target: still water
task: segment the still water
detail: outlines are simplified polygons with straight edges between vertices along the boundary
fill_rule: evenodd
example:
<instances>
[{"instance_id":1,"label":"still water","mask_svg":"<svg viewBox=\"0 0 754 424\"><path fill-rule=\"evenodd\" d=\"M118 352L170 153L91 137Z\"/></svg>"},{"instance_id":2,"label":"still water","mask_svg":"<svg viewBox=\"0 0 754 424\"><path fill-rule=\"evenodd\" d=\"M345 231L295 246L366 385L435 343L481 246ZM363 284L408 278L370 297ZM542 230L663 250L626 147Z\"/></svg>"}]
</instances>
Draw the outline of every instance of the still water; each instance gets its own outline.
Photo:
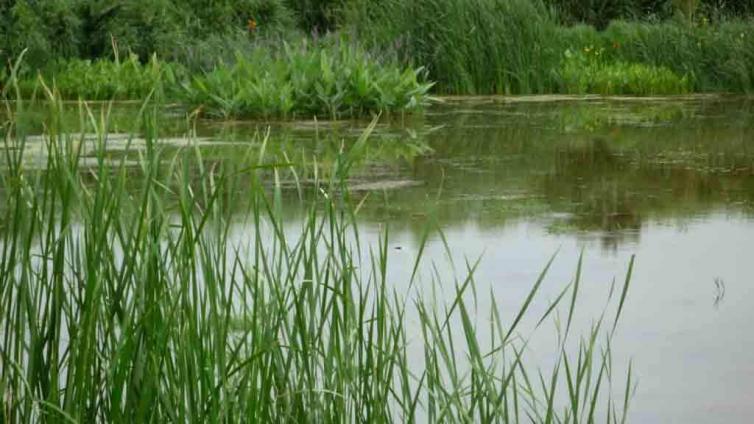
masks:
<instances>
[{"instance_id":1,"label":"still water","mask_svg":"<svg viewBox=\"0 0 754 424\"><path fill-rule=\"evenodd\" d=\"M622 282L632 255L637 257L627 301L612 347L614 363L632 365L638 385L630 406L629 421L645 423L746 423L754 418L754 316L754 98L695 96L659 99L542 97L445 99L420 117L382 119L365 146L366 153L351 178L352 195L363 204L358 215L364 245L374 244L387 226L390 232L390 277L398 285L407 280L427 223L437 223L445 239L433 232L424 254L425 274L433 262L443 275L463 274L457 264L482 258L475 275L479 294L494 292L504 317L512 317L550 257L558 254L533 308L537 317L572 279L579 256L583 250L583 281L577 320L579 330L586 330L603 309L612 281ZM207 161L236 161L249 146L259 147L259 134L271 131L266 149L284 151L290 161L313 154L326 164L342 146L351 144L367 126L366 122L325 123L313 121L273 123L243 122L228 123L200 122L194 127ZM554 334L545 328L540 337L532 339L529 349L547 365ZM302 174L282 179L292 204L311 176ZM185 122L179 112L165 117L165 126L175 125L175 137L165 142L181 146L180 130ZM476 305L480 317L489 315L490 299L481 294ZM293 205L286 212L290 224L295 226L301 212ZM613 392L622 397L621 379Z\"/></svg>"},{"instance_id":2,"label":"still water","mask_svg":"<svg viewBox=\"0 0 754 424\"><path fill-rule=\"evenodd\" d=\"M386 184L382 191L375 186L360 216L376 235L381 225L390 225L395 273L410 273L409 259L419 242L422 227L429 216L439 221L455 260L482 258L475 277L482 293L491 286L503 305L515 311L551 254L559 252L537 307L542 311L573 276L580 250L584 249L584 288L578 313L586 323L599 314L612 279L622 280L631 255L636 254L636 265L626 307L613 345L615 362L631 360L639 383L630 408L630 422L744 423L754 418L754 293L754 100L700 97L670 100L606 99L457 99L433 108L403 136L406 140L419 139L430 149L426 152L371 165L378 180L410 184ZM445 248L440 237L430 239L427 259L443 264ZM530 349L548 351L552 336L540 338Z\"/></svg>"}]
</instances>

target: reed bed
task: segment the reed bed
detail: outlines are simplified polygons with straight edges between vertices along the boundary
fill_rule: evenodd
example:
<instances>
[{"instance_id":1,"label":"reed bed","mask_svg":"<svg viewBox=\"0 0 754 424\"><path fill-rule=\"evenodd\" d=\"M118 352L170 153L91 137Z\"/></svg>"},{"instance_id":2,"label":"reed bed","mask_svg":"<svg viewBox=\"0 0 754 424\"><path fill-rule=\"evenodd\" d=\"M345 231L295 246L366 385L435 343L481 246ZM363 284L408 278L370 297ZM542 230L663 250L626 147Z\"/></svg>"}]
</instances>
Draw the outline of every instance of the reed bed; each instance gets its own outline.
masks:
<instances>
[{"instance_id":1,"label":"reed bed","mask_svg":"<svg viewBox=\"0 0 754 424\"><path fill-rule=\"evenodd\" d=\"M660 21L607 21L598 29L590 25L563 26L549 8L538 0L486 0L474 2L459 0L423 0L412 2L358 0L352 13L353 31L369 47L397 57L405 64L426 67L430 81L436 81L435 92L447 94L544 94L573 92L573 80L604 77L608 81L629 80L617 94L682 94L686 92L749 92L754 90L754 57L749 46L753 36L751 18L721 18L711 22L703 16L694 20L677 18ZM604 51L600 68L573 66L568 52ZM585 92L603 94L616 93L599 84L583 87Z\"/></svg>"},{"instance_id":2,"label":"reed bed","mask_svg":"<svg viewBox=\"0 0 754 424\"><path fill-rule=\"evenodd\" d=\"M400 282L389 277L389 229L385 229L376 245L363 245L359 236L358 207L349 195L346 182L376 123L349 149L341 152L328 171L311 170L318 178L302 222L286 222L280 178L296 178L296 165L265 154L265 138L243 152L244 161L207 161L198 146L166 150L160 143L158 109L145 103L137 124L146 142L129 154L113 156L108 150L108 113L78 104L81 121L93 138L69 131L61 118L65 106L52 90L43 87L48 106L43 149L36 150L14 118L25 105L21 102L7 102L9 120L4 122L0 186L0 410L4 422L260 422L472 422L623 422L634 384L630 366L627 375L615 374L610 345L628 292L632 263L623 285L616 287L612 305L579 340L571 334L571 321L578 307L581 261L572 280L543 313L533 316L533 305L552 259L547 264L516 313L505 322L494 298L490 315L479 322L475 314L475 262L468 262L465 278L446 280L423 275L422 252L434 227L428 224L411 272ZM540 370L530 365L524 321L540 326L561 309L567 317L553 342L554 367ZM441 287L456 293L449 302L437 301L412 289L420 284ZM624 390L625 397L611 396L615 387ZM239 218L248 230L237 232Z\"/></svg>"}]
</instances>

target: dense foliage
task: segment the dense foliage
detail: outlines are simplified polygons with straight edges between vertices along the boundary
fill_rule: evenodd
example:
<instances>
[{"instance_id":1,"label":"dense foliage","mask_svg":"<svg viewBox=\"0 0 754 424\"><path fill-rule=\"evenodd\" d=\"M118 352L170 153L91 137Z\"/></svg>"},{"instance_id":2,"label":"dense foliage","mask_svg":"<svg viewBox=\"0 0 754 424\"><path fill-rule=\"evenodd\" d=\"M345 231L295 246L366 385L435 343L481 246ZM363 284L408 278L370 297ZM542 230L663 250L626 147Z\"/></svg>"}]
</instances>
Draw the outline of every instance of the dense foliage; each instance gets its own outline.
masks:
<instances>
[{"instance_id":1,"label":"dense foliage","mask_svg":"<svg viewBox=\"0 0 754 424\"><path fill-rule=\"evenodd\" d=\"M754 0L732 1L716 0L423 0L275 0L156 1L16 0L0 4L0 58L7 64L2 72L6 77L10 63L23 52L24 93L34 93L39 72L66 97L135 99L154 89L176 101L187 101L219 115L350 116L381 110L410 110L426 102L427 81L433 81L436 94L518 94L587 92L637 94L707 91L749 92L754 89ZM598 62L577 61L585 52L602 52ZM348 44L348 54L338 50ZM290 49L290 45L311 47Z\"/></svg>"},{"instance_id":2,"label":"dense foliage","mask_svg":"<svg viewBox=\"0 0 754 424\"><path fill-rule=\"evenodd\" d=\"M280 0L215 0L211 2L196 0L154 0L146 2L137 0L98 1L82 0L10 0L0 5L0 18L3 38L0 42L0 54L6 59L16 57L25 48L29 49L27 60L31 66L42 66L52 58L88 58L113 57L113 43L117 43L121 51L131 51L145 61L154 53L163 58L170 58L185 45L206 39L209 35L230 36L248 33L249 37L256 37L266 33L281 32L294 27L293 12ZM251 20L254 28L250 31Z\"/></svg>"},{"instance_id":3,"label":"dense foliage","mask_svg":"<svg viewBox=\"0 0 754 424\"><path fill-rule=\"evenodd\" d=\"M185 89L190 103L207 105L209 113L218 116L309 116L318 114L334 118L342 116L360 116L374 110L401 111L417 109L424 105L431 84L422 83L420 70L407 69L403 70L398 66L380 65L361 50L344 44L330 47L287 46L280 55L271 55L265 51L257 51L249 56L239 56L231 66L220 66L209 72L194 77Z\"/></svg>"},{"instance_id":4,"label":"dense foliage","mask_svg":"<svg viewBox=\"0 0 754 424\"><path fill-rule=\"evenodd\" d=\"M725 17L741 17L754 15L754 1L750 0L543 0L545 4L552 8L556 13L560 21L567 24L586 23L601 29L606 27L613 20L637 20L654 21L665 20L679 14L691 19L695 16L718 19Z\"/></svg>"},{"instance_id":5,"label":"dense foliage","mask_svg":"<svg viewBox=\"0 0 754 424\"><path fill-rule=\"evenodd\" d=\"M754 87L754 49L750 48L754 35L752 20L729 18L718 22L694 21L678 18L660 22L614 21L603 31L588 25L560 26L541 4L527 0L481 0L473 3L462 0L419 0L409 3L396 0L388 0L379 3L366 2L357 15L359 33L364 41L376 48L395 52L406 64L420 64L428 69L430 77L437 82L436 89L443 93L490 93L513 94L570 92L575 72L581 72L580 79L592 78L593 67L575 67L564 62L565 52L599 51L605 54L599 61L617 78L649 78L640 84L650 92L670 94L687 91L668 90L667 78L656 78L661 74L678 81L685 79L687 83L669 85L676 87L687 87L693 91L751 91ZM643 90L623 94L643 94Z\"/></svg>"}]
</instances>

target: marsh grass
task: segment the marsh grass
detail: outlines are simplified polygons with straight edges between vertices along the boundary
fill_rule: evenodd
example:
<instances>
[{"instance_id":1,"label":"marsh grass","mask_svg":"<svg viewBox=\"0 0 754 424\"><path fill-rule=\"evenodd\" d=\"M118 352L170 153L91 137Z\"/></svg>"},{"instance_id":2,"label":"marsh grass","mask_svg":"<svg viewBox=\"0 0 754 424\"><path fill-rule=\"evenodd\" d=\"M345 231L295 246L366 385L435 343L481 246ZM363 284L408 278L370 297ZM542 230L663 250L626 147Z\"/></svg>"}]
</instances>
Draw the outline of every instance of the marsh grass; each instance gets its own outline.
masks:
<instances>
[{"instance_id":1,"label":"marsh grass","mask_svg":"<svg viewBox=\"0 0 754 424\"><path fill-rule=\"evenodd\" d=\"M751 20L728 20L713 25L709 24L688 25L672 22L657 24L614 22L601 36L605 48L617 60L665 67L681 76L688 75L693 78L693 90L699 92L712 91L751 92L754 88L754 51L750 48L754 35L754 27Z\"/></svg>"},{"instance_id":2,"label":"marsh grass","mask_svg":"<svg viewBox=\"0 0 754 424\"><path fill-rule=\"evenodd\" d=\"M446 94L543 94L572 92L572 81L604 77L605 83L624 78L631 82L621 85L620 94L682 94L690 89L696 92L724 91L749 92L754 86L754 58L750 45L753 38L751 18L726 18L711 22L707 20L670 19L659 22L606 20L597 28L587 25L563 26L542 2L535 0L486 0L475 2L456 0L421 0L413 2L358 0L349 21L361 41L371 48L398 56L402 63L427 67L429 79L436 81L436 92ZM585 49L604 50L603 66L599 68L563 67L563 56L567 51L580 52ZM603 94L605 84L597 83L594 87L582 86L589 93ZM591 2L589 8L608 7L610 2Z\"/></svg>"},{"instance_id":3,"label":"marsh grass","mask_svg":"<svg viewBox=\"0 0 754 424\"><path fill-rule=\"evenodd\" d=\"M121 60L100 59L92 61L75 59L62 62L40 72L39 76L53 86L62 98L74 100L82 99L91 100L122 100L143 99L153 92L164 97L167 91L175 90L179 80L185 76L185 71L180 65L160 61L154 55L148 63L142 64L135 55L130 55ZM29 77L23 82L22 91L26 98L40 92L39 78Z\"/></svg>"},{"instance_id":4,"label":"marsh grass","mask_svg":"<svg viewBox=\"0 0 754 424\"><path fill-rule=\"evenodd\" d=\"M361 0L355 1L350 20L359 38L369 46L389 52L394 50L405 63L427 67L431 79L437 82L437 92L442 93L486 94L530 94L554 91L554 80L551 71L558 55L553 46L547 44L554 39L549 33L556 27L541 3L525 0L502 1L486 0L471 2L460 0L424 0L412 2L393 1L379 2Z\"/></svg>"},{"instance_id":5,"label":"marsh grass","mask_svg":"<svg viewBox=\"0 0 754 424\"><path fill-rule=\"evenodd\" d=\"M84 140L68 132L61 116L64 105L51 89L42 86L47 99L46 166L41 169L25 167L26 135L10 120L4 123L0 191L2 198L0 237L0 409L4 422L167 422L411 422L428 420L434 422L623 422L634 384L630 366L625 383L612 364L611 341L628 293L633 259L623 285L615 288L615 299L581 339L573 340L571 325L576 314L582 273L580 260L573 279L541 314L532 309L553 259L549 261L511 321L504 321L493 295L490 315L479 322L474 305L476 262L466 263L464 278L448 281L422 279L422 254L434 226L428 224L407 281L393 281L389 275L389 230L384 230L377 245L362 245L356 213L345 183L376 123L334 161L329 178L318 181L316 198L299 225L282 220L283 197L277 181L296 167L265 157L266 141L257 149L248 149L240 162L206 162L196 146L169 152L160 146L158 110L145 103L138 122L146 142L136 166L107 155L108 113L96 114L80 102L80 119L94 135L96 165L82 166ZM552 369L538 371L527 362L529 331L523 332L524 321L537 328L562 308L566 314L552 347L556 358ZM420 283L449 287L455 295L448 303L437 303L412 291ZM249 204L245 214L229 207L240 200ZM239 215L249 230L238 234L234 223ZM418 331L408 331L408 317L417 317ZM409 350L418 343L422 356L413 357ZM625 391L625 398L610 395L615 387Z\"/></svg>"},{"instance_id":6,"label":"marsh grass","mask_svg":"<svg viewBox=\"0 0 754 424\"><path fill-rule=\"evenodd\" d=\"M310 0L293 2L281 0L213 1L210 6L199 1L162 0L145 5L133 0L124 0L115 5L92 5L82 0L59 0L43 3L16 0L12 6L0 6L0 24L9 35L0 41L0 57L7 62L26 49L31 92L40 69L48 83L56 79L61 93L70 99L141 99L159 81L174 101L195 100L215 115L256 116L316 115L320 117L355 116L366 112L414 109L410 101L435 80L434 94L546 94L571 92L574 69L561 69L564 52L605 48L609 62L595 73L611 81L624 75L633 82L621 85L623 94L643 95L649 86L668 85L668 70L680 78L688 77L693 92L751 92L754 88L753 1L539 0L419 0L408 2L397 0ZM348 49L340 43L321 43L326 38L348 38ZM136 56L137 60L119 58L113 47ZM162 58L156 82L152 56ZM576 78L588 81L594 74L590 68ZM660 90L664 94L683 94L684 88L677 90ZM601 83L591 94L604 91Z\"/></svg>"}]
</instances>

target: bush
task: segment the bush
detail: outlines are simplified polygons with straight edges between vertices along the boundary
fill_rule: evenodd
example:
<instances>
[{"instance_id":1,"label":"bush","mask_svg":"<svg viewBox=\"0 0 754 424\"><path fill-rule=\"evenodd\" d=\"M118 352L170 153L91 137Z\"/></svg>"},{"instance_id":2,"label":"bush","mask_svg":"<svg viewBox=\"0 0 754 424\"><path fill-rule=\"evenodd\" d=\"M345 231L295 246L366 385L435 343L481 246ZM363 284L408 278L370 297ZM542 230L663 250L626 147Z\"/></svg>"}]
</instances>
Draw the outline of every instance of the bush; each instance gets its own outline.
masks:
<instances>
[{"instance_id":1,"label":"bush","mask_svg":"<svg viewBox=\"0 0 754 424\"><path fill-rule=\"evenodd\" d=\"M154 0L150 1L130 0L108 1L73 0L12 0L0 2L0 57L4 62L19 55L27 47L27 63L32 68L42 67L50 61L65 58L91 58L113 57L113 43L122 51L136 53L142 62L147 62L153 53L164 58L172 58L183 46L192 45L211 36L232 38L241 35L250 38L290 32L294 26L293 14L282 0L215 0L211 2L199 0Z\"/></svg>"},{"instance_id":2,"label":"bush","mask_svg":"<svg viewBox=\"0 0 754 424\"><path fill-rule=\"evenodd\" d=\"M71 9L72 2L68 0L50 0L46 1L18 0L0 7L3 24L4 45L0 47L0 58L5 62L18 56L24 49L28 49L25 58L28 63L34 66L42 66L52 58L64 57L76 57L79 53L81 36L80 31L82 23L75 10Z\"/></svg>"},{"instance_id":3,"label":"bush","mask_svg":"<svg viewBox=\"0 0 754 424\"><path fill-rule=\"evenodd\" d=\"M287 0L289 6L296 14L299 22L299 26L308 33L323 33L335 30L341 22L346 8L347 0Z\"/></svg>"}]
</instances>

